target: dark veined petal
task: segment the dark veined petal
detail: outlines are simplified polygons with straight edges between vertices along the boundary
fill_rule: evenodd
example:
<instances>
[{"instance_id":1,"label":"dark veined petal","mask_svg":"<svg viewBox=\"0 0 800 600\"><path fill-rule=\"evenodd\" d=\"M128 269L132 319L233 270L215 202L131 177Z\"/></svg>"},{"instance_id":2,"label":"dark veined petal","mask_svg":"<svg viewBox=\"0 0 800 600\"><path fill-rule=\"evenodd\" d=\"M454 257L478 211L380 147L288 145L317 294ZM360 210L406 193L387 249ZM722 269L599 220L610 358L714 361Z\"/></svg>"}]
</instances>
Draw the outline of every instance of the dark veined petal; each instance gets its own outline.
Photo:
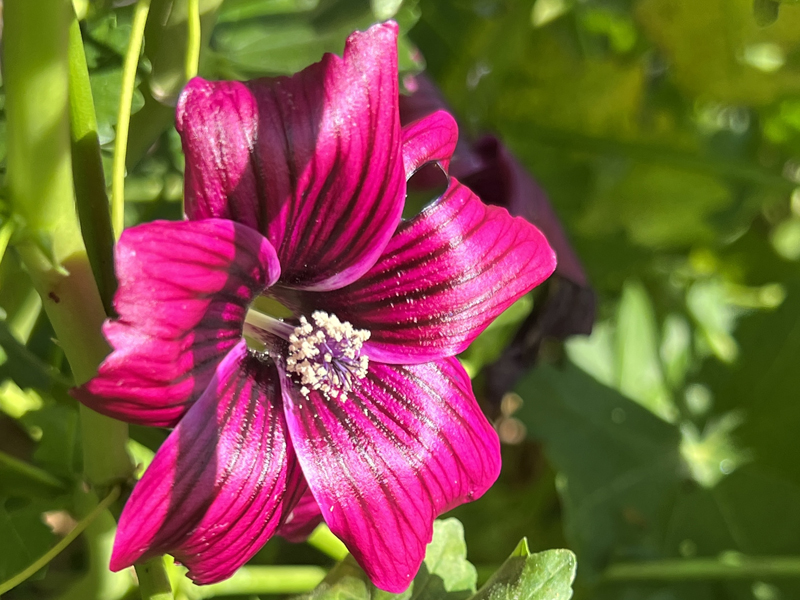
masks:
<instances>
[{"instance_id":1,"label":"dark veined petal","mask_svg":"<svg viewBox=\"0 0 800 600\"><path fill-rule=\"evenodd\" d=\"M285 518L283 522L276 533L291 542L299 543L305 541L314 530L323 520L319 507L309 488L306 487L305 491L299 500Z\"/></svg>"},{"instance_id":2,"label":"dark veined petal","mask_svg":"<svg viewBox=\"0 0 800 600\"><path fill-rule=\"evenodd\" d=\"M242 327L248 306L260 291L274 283L281 271L274 250L265 238L253 229L222 219L182 222L157 221L125 230L116 248L116 265L119 287L114 301L119 317L107 322L103 330L114 351L101 364L97 377L72 392L79 400L101 413L130 422L163 426L173 425L203 392L223 357L242 337Z\"/></svg>"},{"instance_id":3,"label":"dark veined petal","mask_svg":"<svg viewBox=\"0 0 800 600\"><path fill-rule=\"evenodd\" d=\"M432 538L432 523L438 515L454 506L480 497L495 480L500 470L499 438L481 412L473 396L469 379L457 359L451 358L419 365L399 366L371 363L367 377L357 381L345 400L333 400L313 391L305 397L293 382L284 378L282 387L288 427L304 474L326 521L379 588L396 593L405 590L421 566L426 546Z\"/></svg>"},{"instance_id":4,"label":"dark veined petal","mask_svg":"<svg viewBox=\"0 0 800 600\"><path fill-rule=\"evenodd\" d=\"M363 348L371 359L392 364L419 363L460 353L503 311L521 296L546 279L555 270L556 256L540 231L522 218L511 217L505 209L484 204L467 188L451 177L450 186L442 197L412 220L402 223L378 262L364 277L343 289L325 293L299 292L283 299L305 314L315 310L325 310L361 329L368 329L372 336Z\"/></svg>"},{"instance_id":5,"label":"dark veined petal","mask_svg":"<svg viewBox=\"0 0 800 600\"><path fill-rule=\"evenodd\" d=\"M429 162L438 162L444 171L448 170L449 164L458 140L458 129L455 119L445 111L437 111L403 127L402 133L403 137L402 149L405 174L408 180L419 168Z\"/></svg>"},{"instance_id":6,"label":"dark veined petal","mask_svg":"<svg viewBox=\"0 0 800 600\"><path fill-rule=\"evenodd\" d=\"M205 393L191 408L157 452L153 461L135 487L121 515L110 566L115 571L163 553L170 553L189 569L189 577L199 584L213 583L228 577L258 551L274 532L302 491L303 482L286 428L275 367L249 355L245 342L241 341L224 359Z\"/></svg>"},{"instance_id":7,"label":"dark veined petal","mask_svg":"<svg viewBox=\"0 0 800 600\"><path fill-rule=\"evenodd\" d=\"M189 218L225 217L242 222L263 232L275 247L282 266L281 285L311 289L337 289L358 278L374 264L400 220L405 193L398 106L397 63L397 24L388 22L349 36L343 58L328 54L320 61L294 76L256 80L245 83L191 80L179 100L177 119L186 157L186 211Z\"/></svg>"}]
</instances>

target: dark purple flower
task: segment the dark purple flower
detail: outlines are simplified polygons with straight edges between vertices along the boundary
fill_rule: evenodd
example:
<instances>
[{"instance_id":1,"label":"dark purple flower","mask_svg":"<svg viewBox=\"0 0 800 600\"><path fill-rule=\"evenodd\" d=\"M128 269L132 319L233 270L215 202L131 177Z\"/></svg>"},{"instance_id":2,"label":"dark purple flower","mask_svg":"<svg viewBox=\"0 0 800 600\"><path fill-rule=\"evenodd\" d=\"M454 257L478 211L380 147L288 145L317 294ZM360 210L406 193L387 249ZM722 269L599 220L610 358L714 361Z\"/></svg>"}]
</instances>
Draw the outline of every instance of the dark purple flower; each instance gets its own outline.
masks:
<instances>
[{"instance_id":1,"label":"dark purple flower","mask_svg":"<svg viewBox=\"0 0 800 600\"><path fill-rule=\"evenodd\" d=\"M111 567L116 570L159 553L173 553L197 583L212 583L230 575L276 533L300 540L322 517L381 589L398 592L406 588L420 566L436 515L483 494L496 478L500 467L498 438L474 400L469 378L455 357L505 308L553 272L555 255L538 229L500 208L487 206L453 178L443 196L412 220L401 221L406 179L420 166L435 160L445 169L458 137L454 120L441 111L401 129L398 114L396 25L390 22L350 36L342 58L330 55L295 76L242 83L192 80L181 96L177 120L186 156L185 200L188 222L152 222L125 231L115 255L120 286L114 303L119 316L104 327L113 351L94 378L76 394L99 412L136 423L175 427L131 495L120 519ZM293 316L280 319L274 307L291 310Z\"/></svg>"}]
</instances>

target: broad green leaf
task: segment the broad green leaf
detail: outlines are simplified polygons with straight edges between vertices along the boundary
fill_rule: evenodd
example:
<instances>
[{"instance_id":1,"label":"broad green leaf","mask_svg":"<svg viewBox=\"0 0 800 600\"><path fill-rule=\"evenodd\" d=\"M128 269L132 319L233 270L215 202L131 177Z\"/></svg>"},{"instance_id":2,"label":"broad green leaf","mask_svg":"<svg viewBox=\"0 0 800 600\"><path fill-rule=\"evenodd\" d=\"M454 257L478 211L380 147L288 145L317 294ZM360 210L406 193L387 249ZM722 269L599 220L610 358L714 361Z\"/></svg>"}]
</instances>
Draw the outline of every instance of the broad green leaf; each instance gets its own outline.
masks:
<instances>
[{"instance_id":1,"label":"broad green leaf","mask_svg":"<svg viewBox=\"0 0 800 600\"><path fill-rule=\"evenodd\" d=\"M122 78L122 68L114 68L91 72L90 80L98 124L98 134L102 145L108 144L113 141L115 133L113 127L116 123ZM136 112L143 106L144 102L142 94L137 88L134 92L132 107L132 112Z\"/></svg>"},{"instance_id":2,"label":"broad green leaf","mask_svg":"<svg viewBox=\"0 0 800 600\"><path fill-rule=\"evenodd\" d=\"M51 498L67 493L67 487L63 482L45 471L0 451L0 497L43 498Z\"/></svg>"},{"instance_id":3,"label":"broad green leaf","mask_svg":"<svg viewBox=\"0 0 800 600\"><path fill-rule=\"evenodd\" d=\"M610 321L604 321L595 324L590 336L575 336L566 341L566 351L571 361L602 384L611 387L615 386L617 379L614 350L615 334L614 324Z\"/></svg>"},{"instance_id":4,"label":"broad green leaf","mask_svg":"<svg viewBox=\"0 0 800 600\"><path fill-rule=\"evenodd\" d=\"M28 412L21 418L21 422L31 431L35 431L39 440L37 447L34 453L34 462L45 468L54 475L65 478L71 478L81 472L82 458L79 434L78 412L75 406L52 403L39 410Z\"/></svg>"},{"instance_id":5,"label":"broad green leaf","mask_svg":"<svg viewBox=\"0 0 800 600\"><path fill-rule=\"evenodd\" d=\"M578 554L584 575L590 576L626 547L635 547L639 553L659 555L667 524L662 517L671 509L674 497L684 477L682 461L679 450L680 434L677 429L618 392L602 385L575 367L569 366L563 371L541 365L519 384L518 391L525 402L517 414L534 438L542 442L546 452L559 473L559 489L562 499L567 539Z\"/></svg>"},{"instance_id":6,"label":"broad green leaf","mask_svg":"<svg viewBox=\"0 0 800 600\"><path fill-rule=\"evenodd\" d=\"M145 31L144 53L151 63L152 69L148 77L149 89L155 99L168 105L174 105L182 88L187 82L185 69L188 34L187 18L189 5L188 0L153 0ZM222 0L197 0L201 27L201 49L208 45Z\"/></svg>"},{"instance_id":7,"label":"broad green leaf","mask_svg":"<svg viewBox=\"0 0 800 600\"><path fill-rule=\"evenodd\" d=\"M785 281L787 294L782 305L772 312L759 312L741 320L735 334L741 351L732 368L708 361L700 375L714 394L716 412L720 414L732 410L744 410L745 420L736 433L741 444L755 453L757 463L774 472L776 476L800 486L800 462L797 458L797 434L800 421L800 403L797 398L800 387L800 370L797 365L800 354L800 280L795 276Z\"/></svg>"},{"instance_id":8,"label":"broad green leaf","mask_svg":"<svg viewBox=\"0 0 800 600\"><path fill-rule=\"evenodd\" d=\"M666 421L672 422L676 419L677 411L667 385L661 360L661 347L653 305L645 289L639 282L629 281L624 286L615 321L608 321L598 324L590 337L573 339L568 343L567 350L573 361L600 382L616 389Z\"/></svg>"},{"instance_id":9,"label":"broad green leaf","mask_svg":"<svg viewBox=\"0 0 800 600\"><path fill-rule=\"evenodd\" d=\"M617 389L666 421L673 422L678 415L665 383L659 353L658 331L652 304L644 287L637 282L626 282L618 308L615 351L616 361Z\"/></svg>"},{"instance_id":10,"label":"broad green leaf","mask_svg":"<svg viewBox=\"0 0 800 600\"><path fill-rule=\"evenodd\" d=\"M466 559L466 545L464 541L463 527L459 521L453 518L434 522L434 538L428 546L422 567L408 589L400 594L392 594L377 589L350 555L335 567L315 590L303 598L310 600L355 600L372 598L386 600L394 598L405 600L464 600L475 592L477 575L475 569Z\"/></svg>"},{"instance_id":11,"label":"broad green leaf","mask_svg":"<svg viewBox=\"0 0 800 600\"><path fill-rule=\"evenodd\" d=\"M580 229L588 235L607 235L622 231L637 245L656 248L679 247L689 244L714 240L716 232L713 216L725 208L732 200L730 190L717 178L655 163L635 163L619 175L604 176L608 182L590 202L580 224Z\"/></svg>"},{"instance_id":12,"label":"broad green leaf","mask_svg":"<svg viewBox=\"0 0 800 600\"><path fill-rule=\"evenodd\" d=\"M0 345L7 359L0 366L0 380L11 379L21 388L33 388L46 391L65 393L70 384L59 372L44 362L36 355L14 338L4 322L0 321Z\"/></svg>"},{"instance_id":13,"label":"broad green leaf","mask_svg":"<svg viewBox=\"0 0 800 600\"><path fill-rule=\"evenodd\" d=\"M742 444L742 433L752 427L752 419L739 425L733 416L706 427L702 433L684 431L660 420L635 403L572 367L560 371L547 366L538 368L518 387L525 404L517 414L543 446L559 473L558 485L562 498L567 539L578 555L584 580L589 582L612 562L671 557L714 556L731 550L747 554L800 554L800 542L794 532L800 522L800 486L760 460L761 449ZM773 424L771 436L784 449L791 447L786 433L777 431ZM618 585L612 594L603 598L622 597ZM792 422L784 415L786 429L793 431ZM788 463L793 455L789 453L782 459Z\"/></svg>"},{"instance_id":14,"label":"broad green leaf","mask_svg":"<svg viewBox=\"0 0 800 600\"><path fill-rule=\"evenodd\" d=\"M292 74L319 60L325 52L341 53L346 39L355 30L364 30L376 21L368 2L345 1L324 3L310 11L293 14L266 16L256 19L247 19L237 22L221 23L214 33L213 44L215 55L208 68L216 74L227 76L252 77L270 75ZM418 70L421 66L413 47L404 35L416 22L419 17L415 2L406 1L402 6L398 3L394 17L401 27L401 35L398 42L400 71Z\"/></svg>"},{"instance_id":15,"label":"broad green leaf","mask_svg":"<svg viewBox=\"0 0 800 600\"><path fill-rule=\"evenodd\" d=\"M527 540L523 539L511 555L500 568L470 600L567 600L573 596L571 586L576 574L576 556L568 550L553 550L532 554L528 551Z\"/></svg>"},{"instance_id":16,"label":"broad green leaf","mask_svg":"<svg viewBox=\"0 0 800 600\"><path fill-rule=\"evenodd\" d=\"M464 539L464 527L458 520L451 518L444 520L439 520L434 523L434 536L427 548L422 570L415 580L410 598L417 600L434 600L447 597L455 599L476 588L477 575L474 566L466 560L467 548Z\"/></svg>"},{"instance_id":17,"label":"broad green leaf","mask_svg":"<svg viewBox=\"0 0 800 600\"><path fill-rule=\"evenodd\" d=\"M0 498L0 564L0 582L4 581L21 571L47 551L54 542L54 536L42 520L43 505L37 502L22 501L15 499Z\"/></svg>"}]
</instances>

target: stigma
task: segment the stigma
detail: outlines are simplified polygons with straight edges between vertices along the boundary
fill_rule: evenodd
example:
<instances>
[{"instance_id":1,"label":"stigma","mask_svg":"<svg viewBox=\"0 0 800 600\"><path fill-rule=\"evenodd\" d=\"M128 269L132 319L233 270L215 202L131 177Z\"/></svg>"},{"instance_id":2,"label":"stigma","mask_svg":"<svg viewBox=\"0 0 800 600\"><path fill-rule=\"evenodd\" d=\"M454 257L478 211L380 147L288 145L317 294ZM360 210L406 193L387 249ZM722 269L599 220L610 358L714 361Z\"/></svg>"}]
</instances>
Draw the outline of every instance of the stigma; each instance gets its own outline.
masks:
<instances>
[{"instance_id":1,"label":"stigma","mask_svg":"<svg viewBox=\"0 0 800 600\"><path fill-rule=\"evenodd\" d=\"M351 323L341 321L334 315L316 310L311 316L313 323L301 316L299 324L289 336L289 347L286 362L287 371L299 379L301 393L306 396L312 391L319 391L329 398L344 402L347 398L346 393L352 389L353 379L363 379L367 374L369 361L367 356L360 354L363 343L369 339L370 334L368 330L355 329Z\"/></svg>"}]
</instances>

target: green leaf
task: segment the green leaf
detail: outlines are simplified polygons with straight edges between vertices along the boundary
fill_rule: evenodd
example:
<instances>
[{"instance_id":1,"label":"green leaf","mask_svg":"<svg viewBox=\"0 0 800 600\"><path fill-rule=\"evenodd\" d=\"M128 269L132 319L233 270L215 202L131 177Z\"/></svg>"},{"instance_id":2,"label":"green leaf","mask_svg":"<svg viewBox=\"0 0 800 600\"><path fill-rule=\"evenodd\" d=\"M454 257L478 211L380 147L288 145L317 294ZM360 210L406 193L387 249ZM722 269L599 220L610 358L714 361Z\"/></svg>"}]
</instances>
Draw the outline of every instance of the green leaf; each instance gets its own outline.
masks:
<instances>
[{"instance_id":1,"label":"green leaf","mask_svg":"<svg viewBox=\"0 0 800 600\"><path fill-rule=\"evenodd\" d=\"M659 355L659 346L657 326L653 306L645 289L641 284L634 282L625 282L617 316L616 347L617 387L620 391L663 419L670 422L675 420L677 412L665 383Z\"/></svg>"},{"instance_id":2,"label":"green leaf","mask_svg":"<svg viewBox=\"0 0 800 600\"><path fill-rule=\"evenodd\" d=\"M754 418L738 421L735 413L716 412L723 417L709 420L701 434L686 423L680 428L655 418L650 412L570 365L561 371L545 365L536 369L518 388L525 403L515 415L523 421L559 471L558 487L562 498L566 535L581 561L583 577L590 581L612 562L673 557L714 556L730 550L755 555L800 553L800 543L794 533L800 525L800 486L776 470L778 463L797 472L794 454L785 452L792 444L796 421L789 404L776 418L775 403L754 415L766 428L761 432L768 440L742 435L753 431ZM783 345L785 368L794 375L795 345ZM751 405L768 403L769 394L752 396ZM742 380L733 377L738 393L749 393ZM769 443L772 447L772 465L764 460ZM739 466L750 458L750 447L756 461ZM729 368L725 367L726 382L732 380ZM764 359L776 362L771 350ZM796 337L790 327L789 338Z\"/></svg>"},{"instance_id":3,"label":"green leaf","mask_svg":"<svg viewBox=\"0 0 800 600\"><path fill-rule=\"evenodd\" d=\"M0 365L0 381L10 377L20 388L35 388L40 390L64 393L70 386L69 382L55 369L45 363L27 348L16 340L9 330L5 322L0 321L0 346L8 359Z\"/></svg>"},{"instance_id":4,"label":"green leaf","mask_svg":"<svg viewBox=\"0 0 800 600\"><path fill-rule=\"evenodd\" d=\"M544 444L547 455L559 472L558 486L562 499L567 539L578 554L584 575L589 576L601 569L611 557L625 550L658 556L667 525L662 516L669 511L683 479L683 466L679 450L680 434L674 426L663 421L638 404L572 366L560 371L548 366L540 366L520 383L517 391L524 400L523 407L514 415L524 422L532 436Z\"/></svg>"},{"instance_id":5,"label":"green leaf","mask_svg":"<svg viewBox=\"0 0 800 600\"><path fill-rule=\"evenodd\" d=\"M112 141L115 135L113 127L116 123L122 79L122 68L114 68L105 70L92 72L90 79L92 95L94 99L100 143L104 145ZM141 92L137 89L134 93L131 112L137 112L145 104Z\"/></svg>"},{"instance_id":6,"label":"green leaf","mask_svg":"<svg viewBox=\"0 0 800 600\"><path fill-rule=\"evenodd\" d=\"M415 600L434 600L447 597L455 599L466 596L466 591L474 591L476 587L477 574L473 565L466 560L467 551L463 526L458 520L452 518L444 520L439 520L434 523L434 536L427 548L423 567L415 579L411 596Z\"/></svg>"},{"instance_id":7,"label":"green leaf","mask_svg":"<svg viewBox=\"0 0 800 600\"><path fill-rule=\"evenodd\" d=\"M796 442L800 411L797 392L800 387L800 370L797 365L800 354L800 279L795 275L785 281L787 294L784 303L774 311L757 313L742 319L736 333L741 352L732 368L708 360L699 376L713 393L717 415L732 410L744 410L745 420L737 431L737 437L744 446L753 450L758 463L781 479L800 486L800 463L797 459Z\"/></svg>"},{"instance_id":8,"label":"green leaf","mask_svg":"<svg viewBox=\"0 0 800 600\"><path fill-rule=\"evenodd\" d=\"M34 498L51 498L66 493L67 489L63 482L46 472L0 451L0 496Z\"/></svg>"},{"instance_id":9,"label":"green leaf","mask_svg":"<svg viewBox=\"0 0 800 600\"><path fill-rule=\"evenodd\" d=\"M427 548L423 565L407 590L397 595L379 590L370 582L368 577L350 555L337 565L314 591L303 597L309 600L355 600L371 598L388 600L394 598L405 600L464 600L475 592L477 576L475 569L466 559L466 545L464 541L463 527L459 521L452 519L435 521L433 539Z\"/></svg>"},{"instance_id":10,"label":"green leaf","mask_svg":"<svg viewBox=\"0 0 800 600\"><path fill-rule=\"evenodd\" d=\"M144 54L151 62L152 68L148 82L152 96L167 105L174 105L181 90L186 83L185 61L188 38L188 0L154 0L152 5L145 32ZM222 0L198 0L201 29L201 48L205 48L211 36Z\"/></svg>"},{"instance_id":11,"label":"green leaf","mask_svg":"<svg viewBox=\"0 0 800 600\"><path fill-rule=\"evenodd\" d=\"M369 3L350 0L335 2L325 2L309 11L286 14L265 15L257 19L247 19L237 22L221 23L214 32L212 45L216 52L215 62L209 61L209 67L215 76L236 76L240 78L268 75L292 74L319 60L325 52L341 53L346 39L355 30L364 30L376 21ZM421 65L412 46L405 35L419 17L415 2L387 2L381 10L394 10L402 33L398 41L400 71L419 70Z\"/></svg>"},{"instance_id":12,"label":"green leaf","mask_svg":"<svg viewBox=\"0 0 800 600\"><path fill-rule=\"evenodd\" d=\"M568 550L551 550L531 555L528 550L527 542L524 538L511 555L500 568L470 600L567 600L573 596L571 586L576 574L576 556Z\"/></svg>"},{"instance_id":13,"label":"green leaf","mask_svg":"<svg viewBox=\"0 0 800 600\"><path fill-rule=\"evenodd\" d=\"M467 561L463 527L458 520L452 518L435 522L432 542L428 545L423 565L409 588L400 594L392 594L376 589L350 554L330 572L324 581L311 593L302 597L308 600L483 600L568 600L572 595L571 584L575 576L576 562L574 555L567 550L552 550L530 555L526 539L521 541L508 559L480 590L475 592L477 575L474 567Z\"/></svg>"},{"instance_id":14,"label":"green leaf","mask_svg":"<svg viewBox=\"0 0 800 600\"><path fill-rule=\"evenodd\" d=\"M39 410L27 412L20 420L31 430L36 430L41 437L33 456L35 462L56 476L70 478L81 472L82 458L79 435L79 423L78 412L74 405L51 404Z\"/></svg>"},{"instance_id":15,"label":"green leaf","mask_svg":"<svg viewBox=\"0 0 800 600\"><path fill-rule=\"evenodd\" d=\"M588 235L611 234L621 230L634 242L640 246L656 248L679 247L695 242L713 240L716 234L713 218L716 213L727 207L732 200L730 190L717 178L660 164L643 162L632 164L619 174L607 173L602 176L607 180L590 202L580 224L581 231Z\"/></svg>"},{"instance_id":16,"label":"green leaf","mask_svg":"<svg viewBox=\"0 0 800 600\"><path fill-rule=\"evenodd\" d=\"M44 509L37 502L27 503L0 498L0 563L0 582L5 581L22 570L48 550L52 544L54 538L52 533L42 520L41 516Z\"/></svg>"}]
</instances>

